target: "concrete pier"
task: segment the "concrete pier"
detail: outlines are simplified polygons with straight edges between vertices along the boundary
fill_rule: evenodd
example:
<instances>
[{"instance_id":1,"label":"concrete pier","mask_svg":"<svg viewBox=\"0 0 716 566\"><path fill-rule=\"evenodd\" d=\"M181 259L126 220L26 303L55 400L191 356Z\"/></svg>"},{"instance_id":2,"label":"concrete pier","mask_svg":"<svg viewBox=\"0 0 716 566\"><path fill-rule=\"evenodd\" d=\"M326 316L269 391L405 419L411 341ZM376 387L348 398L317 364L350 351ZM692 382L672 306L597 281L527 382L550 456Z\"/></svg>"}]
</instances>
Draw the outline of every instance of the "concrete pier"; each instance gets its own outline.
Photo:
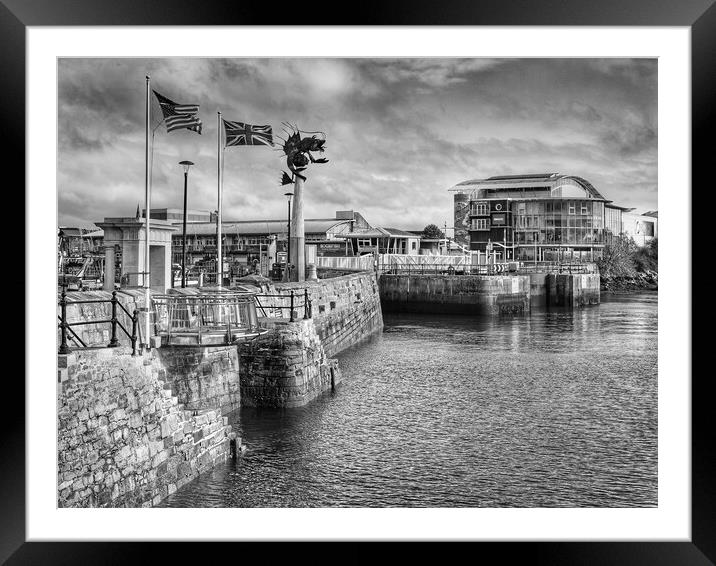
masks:
<instances>
[{"instance_id":1,"label":"concrete pier","mask_svg":"<svg viewBox=\"0 0 716 566\"><path fill-rule=\"evenodd\" d=\"M491 276L451 275L382 274L379 279L381 306L387 312L443 313L493 315L516 313L528 313L532 307L564 306L577 308L600 303L599 274L561 274L533 273L524 275Z\"/></svg>"},{"instance_id":2,"label":"concrete pier","mask_svg":"<svg viewBox=\"0 0 716 566\"><path fill-rule=\"evenodd\" d=\"M379 283L382 308L387 312L409 312L471 314L489 314L487 315L530 312L530 276L462 276L426 275L398 275L382 274Z\"/></svg>"},{"instance_id":3,"label":"concrete pier","mask_svg":"<svg viewBox=\"0 0 716 566\"><path fill-rule=\"evenodd\" d=\"M546 281L546 285L549 295L548 306L582 307L589 305L599 304L600 300L600 276L597 274L548 274Z\"/></svg>"}]
</instances>

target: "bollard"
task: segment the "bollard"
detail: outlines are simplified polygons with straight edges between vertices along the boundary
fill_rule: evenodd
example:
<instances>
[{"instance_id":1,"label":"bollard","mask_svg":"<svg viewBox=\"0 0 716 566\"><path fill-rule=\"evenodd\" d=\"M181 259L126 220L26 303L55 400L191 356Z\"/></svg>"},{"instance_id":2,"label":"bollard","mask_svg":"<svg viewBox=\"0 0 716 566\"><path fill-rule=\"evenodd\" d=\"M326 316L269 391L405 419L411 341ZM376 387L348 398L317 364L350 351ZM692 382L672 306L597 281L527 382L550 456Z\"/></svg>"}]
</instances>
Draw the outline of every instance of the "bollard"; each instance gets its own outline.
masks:
<instances>
[{"instance_id":1,"label":"bollard","mask_svg":"<svg viewBox=\"0 0 716 566\"><path fill-rule=\"evenodd\" d=\"M294 316L294 292L295 291L291 290L290 295L290 322L294 322L295 321Z\"/></svg>"},{"instance_id":2,"label":"bollard","mask_svg":"<svg viewBox=\"0 0 716 566\"><path fill-rule=\"evenodd\" d=\"M137 351L136 347L137 339L138 317L139 313L137 309L133 310L132 323L132 333L131 338L132 352L132 356L137 356Z\"/></svg>"},{"instance_id":3,"label":"bollard","mask_svg":"<svg viewBox=\"0 0 716 566\"><path fill-rule=\"evenodd\" d=\"M308 313L309 305L309 301L308 292L307 288L305 289L304 290L304 319L308 319L309 317L309 311Z\"/></svg>"},{"instance_id":4,"label":"bollard","mask_svg":"<svg viewBox=\"0 0 716 566\"><path fill-rule=\"evenodd\" d=\"M69 349L67 345L67 331L66 308L66 286L63 284L60 302L61 310L61 321L60 325L61 329L61 344L59 350L59 354L65 354L69 353Z\"/></svg>"},{"instance_id":5,"label":"bollard","mask_svg":"<svg viewBox=\"0 0 716 566\"><path fill-rule=\"evenodd\" d=\"M117 304L116 291L112 291L111 306L112 306L111 323L111 340L107 347L117 347L119 344L116 334L117 326Z\"/></svg>"},{"instance_id":6,"label":"bollard","mask_svg":"<svg viewBox=\"0 0 716 566\"><path fill-rule=\"evenodd\" d=\"M237 436L235 432L231 432L229 435L229 455L232 460L236 460L237 452ZM240 445L240 438L239 443Z\"/></svg>"},{"instance_id":7,"label":"bollard","mask_svg":"<svg viewBox=\"0 0 716 566\"><path fill-rule=\"evenodd\" d=\"M227 344L231 344L233 339L231 329L231 308L229 308L227 314L227 333L226 337L227 341Z\"/></svg>"}]
</instances>

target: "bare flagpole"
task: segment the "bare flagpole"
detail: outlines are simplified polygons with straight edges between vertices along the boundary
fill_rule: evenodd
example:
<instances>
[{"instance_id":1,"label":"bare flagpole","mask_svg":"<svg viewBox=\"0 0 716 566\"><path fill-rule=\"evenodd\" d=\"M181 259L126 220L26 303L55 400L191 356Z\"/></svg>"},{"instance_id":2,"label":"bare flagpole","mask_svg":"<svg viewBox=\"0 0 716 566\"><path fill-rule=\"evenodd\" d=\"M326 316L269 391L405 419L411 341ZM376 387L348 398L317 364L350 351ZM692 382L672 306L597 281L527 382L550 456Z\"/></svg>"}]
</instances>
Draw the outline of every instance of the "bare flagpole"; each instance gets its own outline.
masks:
<instances>
[{"instance_id":1,"label":"bare flagpole","mask_svg":"<svg viewBox=\"0 0 716 566\"><path fill-rule=\"evenodd\" d=\"M223 279L222 234L222 189L223 182L222 167L223 151L221 145L221 133L222 127L221 112L217 110L217 122L218 126L217 133L217 147L218 159L217 163L218 195L217 226L217 285L222 287Z\"/></svg>"},{"instance_id":2,"label":"bare flagpole","mask_svg":"<svg viewBox=\"0 0 716 566\"><path fill-rule=\"evenodd\" d=\"M145 293L145 343L148 349L150 346L150 269L150 225L149 221L151 200L150 187L150 147L149 143L150 137L150 76L146 75L146 99L145 122L145 250L143 282Z\"/></svg>"}]
</instances>

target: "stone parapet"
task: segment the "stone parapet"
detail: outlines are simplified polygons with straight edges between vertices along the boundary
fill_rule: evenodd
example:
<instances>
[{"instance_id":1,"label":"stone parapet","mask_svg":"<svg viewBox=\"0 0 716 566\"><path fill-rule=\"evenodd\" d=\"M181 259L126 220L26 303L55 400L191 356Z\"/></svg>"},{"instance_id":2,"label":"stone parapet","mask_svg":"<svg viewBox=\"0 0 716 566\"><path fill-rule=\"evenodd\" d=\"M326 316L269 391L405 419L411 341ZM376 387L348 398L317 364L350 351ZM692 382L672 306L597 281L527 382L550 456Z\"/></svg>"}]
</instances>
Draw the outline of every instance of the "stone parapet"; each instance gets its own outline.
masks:
<instances>
[{"instance_id":1,"label":"stone parapet","mask_svg":"<svg viewBox=\"0 0 716 566\"><path fill-rule=\"evenodd\" d=\"M312 306L312 318L326 354L332 356L353 345L369 335L383 328L381 302L376 275L373 271L364 271L327 279L323 279L315 282L307 281L299 283L276 283L270 292L281 295L289 295L292 290L297 293L307 289ZM303 313L299 308L298 314L302 317ZM268 314L273 315L269 308Z\"/></svg>"},{"instance_id":2,"label":"stone parapet","mask_svg":"<svg viewBox=\"0 0 716 566\"><path fill-rule=\"evenodd\" d=\"M107 323L96 324L91 321L106 320L111 319L112 307L109 301L112 297L112 291L97 290L95 291L77 291L67 292L67 299L69 303L85 300L102 300L108 302L77 304L68 304L66 310L67 321L71 323L76 322L86 322L90 323L70 327L87 346L105 346L109 343L111 336L111 325ZM131 315L136 308L139 312L138 336L144 332L144 312L140 312L144 307L144 291L140 289L117 290L117 299ZM132 329L132 319L117 305L117 319L131 335ZM118 326L117 331L117 337L121 345L129 345L131 341ZM81 346L68 331L68 346L73 347ZM58 295L57 316L61 314ZM58 328L58 345L60 342L60 332ZM149 325L152 330L154 325Z\"/></svg>"}]
</instances>

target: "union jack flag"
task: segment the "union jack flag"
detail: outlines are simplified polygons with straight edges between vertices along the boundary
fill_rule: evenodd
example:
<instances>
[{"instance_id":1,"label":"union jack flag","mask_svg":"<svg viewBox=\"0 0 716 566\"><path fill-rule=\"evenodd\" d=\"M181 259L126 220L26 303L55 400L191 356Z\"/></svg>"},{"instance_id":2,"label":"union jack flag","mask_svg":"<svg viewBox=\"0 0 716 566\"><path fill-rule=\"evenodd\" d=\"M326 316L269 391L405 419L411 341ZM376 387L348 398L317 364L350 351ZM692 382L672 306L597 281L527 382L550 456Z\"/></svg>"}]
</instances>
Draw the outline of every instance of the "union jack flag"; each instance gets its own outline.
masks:
<instances>
[{"instance_id":1,"label":"union jack flag","mask_svg":"<svg viewBox=\"0 0 716 566\"><path fill-rule=\"evenodd\" d=\"M222 119L226 134L226 147L242 145L266 145L273 146L272 129L270 125L259 126L246 124L241 122L235 122Z\"/></svg>"},{"instance_id":2,"label":"union jack flag","mask_svg":"<svg viewBox=\"0 0 716 566\"><path fill-rule=\"evenodd\" d=\"M153 91L160 105L168 132L183 128L191 130L201 134L202 126L202 122L197 115L199 109L199 105L193 104L179 104L161 95L157 92Z\"/></svg>"}]
</instances>

